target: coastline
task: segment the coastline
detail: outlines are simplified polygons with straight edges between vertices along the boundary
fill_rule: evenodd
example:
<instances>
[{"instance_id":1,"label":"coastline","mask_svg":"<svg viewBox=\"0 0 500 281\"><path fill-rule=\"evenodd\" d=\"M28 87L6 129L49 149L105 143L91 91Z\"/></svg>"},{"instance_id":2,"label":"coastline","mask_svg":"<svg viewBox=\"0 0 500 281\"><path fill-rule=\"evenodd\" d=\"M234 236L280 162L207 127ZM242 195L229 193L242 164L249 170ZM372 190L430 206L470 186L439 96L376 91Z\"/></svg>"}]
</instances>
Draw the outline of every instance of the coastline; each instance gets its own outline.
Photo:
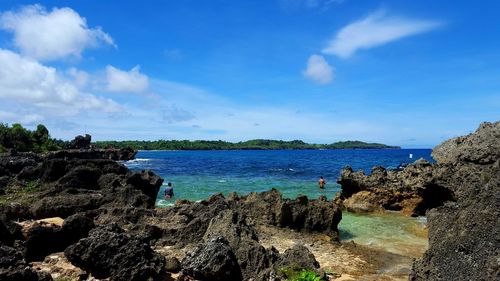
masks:
<instances>
[{"instance_id":1,"label":"coastline","mask_svg":"<svg viewBox=\"0 0 500 281\"><path fill-rule=\"evenodd\" d=\"M445 142L432 150L436 163L420 160L399 170L389 170L376 166L369 175L346 168L341 174L342 193L334 200L328 200L324 195L312 200L301 194L290 200L276 189L242 195L231 193L225 197L219 193L197 203L178 199L172 208L154 208L163 179L150 170L132 171L111 156L84 149L48 154L14 154L0 158L1 187L0 222L0 256L7 257L0 265L0 277L21 276L21 280L50 280L54 278L132 280L140 277L157 281L175 278L180 281L196 279L209 280L290 280L294 268L305 270L323 280L404 280L438 280L444 276L451 279L493 280L500 275L494 259L499 247L489 247L498 236L498 205L500 133L500 122L482 124L475 133ZM416 247L402 246L403 252L393 248L383 248L389 243L370 241L365 245L345 241L347 233L342 233L341 221L348 222L350 214L341 210L349 207L378 220L381 228L390 231L388 235L362 222L372 232L369 238L376 239L378 234L389 236L395 234L377 212L394 219L401 214L426 214L429 246L421 245ZM71 263L77 271L60 275L62 269L42 264L56 264L61 260ZM421 238L426 236L426 230L409 226L406 230ZM424 218L401 217L418 223ZM204 173L212 173L206 168L221 168L213 165L202 168ZM290 157L307 166L314 164ZM135 157L130 150L123 157ZM375 208L364 208L370 203ZM457 258L457 253L465 258Z\"/></svg>"}]
</instances>

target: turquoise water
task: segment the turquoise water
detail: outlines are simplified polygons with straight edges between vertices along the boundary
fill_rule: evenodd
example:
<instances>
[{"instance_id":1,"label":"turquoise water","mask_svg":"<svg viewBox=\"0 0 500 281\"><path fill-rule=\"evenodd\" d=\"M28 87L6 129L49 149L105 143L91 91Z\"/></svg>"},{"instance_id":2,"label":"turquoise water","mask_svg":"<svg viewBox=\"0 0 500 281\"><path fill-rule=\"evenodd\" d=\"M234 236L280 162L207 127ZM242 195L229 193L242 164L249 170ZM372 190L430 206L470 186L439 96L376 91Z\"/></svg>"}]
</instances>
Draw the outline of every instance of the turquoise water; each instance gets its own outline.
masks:
<instances>
[{"instance_id":1,"label":"turquoise water","mask_svg":"<svg viewBox=\"0 0 500 281\"><path fill-rule=\"evenodd\" d=\"M243 195L253 191L259 192L275 188L281 191L284 197L294 198L299 194L304 194L311 198L318 198L321 194L332 200L341 188L335 181L344 166L350 165L356 170L363 170L368 174L374 165L394 167L403 162L411 162L421 157L433 162L429 149L400 149L398 150L289 150L267 151L140 151L136 159L124 163L133 170L151 169L164 178L165 182L157 197L157 203L159 207L173 205L176 199L203 200L216 193L228 194L233 191ZM342 240L353 240L358 243L370 245L401 254L417 252L427 245L424 228L425 220L400 216L389 213L377 216L362 216L344 212L342 221L339 226ZM167 182L173 183L175 197L169 200L164 200L162 195ZM318 189L317 182L319 176L324 176L327 182L326 189ZM408 158L411 153L413 158Z\"/></svg>"}]
</instances>

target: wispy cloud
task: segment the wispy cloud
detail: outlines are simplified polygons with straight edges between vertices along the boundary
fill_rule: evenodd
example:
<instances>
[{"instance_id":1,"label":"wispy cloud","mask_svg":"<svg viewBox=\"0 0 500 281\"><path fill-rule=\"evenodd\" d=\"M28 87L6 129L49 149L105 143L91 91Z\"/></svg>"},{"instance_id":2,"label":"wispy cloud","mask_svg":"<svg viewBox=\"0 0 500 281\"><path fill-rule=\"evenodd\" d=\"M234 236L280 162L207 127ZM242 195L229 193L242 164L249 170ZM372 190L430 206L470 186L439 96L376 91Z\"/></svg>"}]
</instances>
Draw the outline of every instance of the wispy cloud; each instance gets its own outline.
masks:
<instances>
[{"instance_id":1,"label":"wispy cloud","mask_svg":"<svg viewBox=\"0 0 500 281\"><path fill-rule=\"evenodd\" d=\"M129 71L125 71L114 67L109 64L106 68L106 90L110 92L129 93L139 93L143 92L148 89L149 85L149 78L144 74L140 73L140 67L136 66Z\"/></svg>"},{"instance_id":2,"label":"wispy cloud","mask_svg":"<svg viewBox=\"0 0 500 281\"><path fill-rule=\"evenodd\" d=\"M323 56L317 55L311 55L308 60L307 64L307 68L303 71L303 75L307 78L318 84L324 85L329 83L333 80L334 76L333 67L329 65Z\"/></svg>"},{"instance_id":3,"label":"wispy cloud","mask_svg":"<svg viewBox=\"0 0 500 281\"><path fill-rule=\"evenodd\" d=\"M322 50L323 53L335 55L343 58L347 58L351 56L357 51L361 49L367 49L383 45L388 43L405 37L430 31L442 25L442 23L438 21L413 19L393 16L389 16L384 10L380 10L362 19L349 24L341 29L329 43L327 47Z\"/></svg>"},{"instance_id":4,"label":"wispy cloud","mask_svg":"<svg viewBox=\"0 0 500 281\"><path fill-rule=\"evenodd\" d=\"M170 124L178 122L190 121L196 117L190 112L182 108L180 108L175 104L171 104L173 105L168 105L163 109L162 116L163 121L164 121Z\"/></svg>"},{"instance_id":5,"label":"wispy cloud","mask_svg":"<svg viewBox=\"0 0 500 281\"><path fill-rule=\"evenodd\" d=\"M23 55L40 60L49 61L70 57L74 57L79 58L84 49L91 47L95 47L102 43L115 46L112 38L99 27L93 28L88 28L86 19L70 8L55 8L50 12L40 5L23 6L19 11L9 11L0 14L0 28L5 30L10 31L14 34L14 45L20 50Z\"/></svg>"}]
</instances>

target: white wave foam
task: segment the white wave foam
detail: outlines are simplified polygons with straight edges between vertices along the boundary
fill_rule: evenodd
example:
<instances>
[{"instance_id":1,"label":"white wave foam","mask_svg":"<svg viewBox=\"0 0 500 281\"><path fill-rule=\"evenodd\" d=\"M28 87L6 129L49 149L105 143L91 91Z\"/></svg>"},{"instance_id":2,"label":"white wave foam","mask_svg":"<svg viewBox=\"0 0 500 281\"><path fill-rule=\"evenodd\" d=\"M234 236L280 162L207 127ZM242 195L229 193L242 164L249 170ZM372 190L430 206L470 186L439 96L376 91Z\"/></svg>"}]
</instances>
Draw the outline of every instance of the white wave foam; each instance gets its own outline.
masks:
<instances>
[{"instance_id":1,"label":"white wave foam","mask_svg":"<svg viewBox=\"0 0 500 281\"><path fill-rule=\"evenodd\" d=\"M159 199L161 200L157 200L156 205L160 207L174 206L174 203L170 202L172 201L167 200Z\"/></svg>"},{"instance_id":2,"label":"white wave foam","mask_svg":"<svg viewBox=\"0 0 500 281\"><path fill-rule=\"evenodd\" d=\"M149 161L152 159L144 158L138 158L131 160L127 161L128 163L132 163L145 162Z\"/></svg>"}]
</instances>

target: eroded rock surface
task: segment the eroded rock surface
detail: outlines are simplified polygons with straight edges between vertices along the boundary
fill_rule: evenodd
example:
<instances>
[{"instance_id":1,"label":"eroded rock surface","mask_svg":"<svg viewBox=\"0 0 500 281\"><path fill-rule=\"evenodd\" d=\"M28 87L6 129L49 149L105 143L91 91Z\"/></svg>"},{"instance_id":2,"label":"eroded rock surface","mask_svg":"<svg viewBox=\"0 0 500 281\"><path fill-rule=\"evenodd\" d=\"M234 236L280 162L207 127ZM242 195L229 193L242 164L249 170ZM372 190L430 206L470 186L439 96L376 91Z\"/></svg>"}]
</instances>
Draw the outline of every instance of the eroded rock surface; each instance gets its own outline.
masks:
<instances>
[{"instance_id":1,"label":"eroded rock surface","mask_svg":"<svg viewBox=\"0 0 500 281\"><path fill-rule=\"evenodd\" d=\"M8 246L0 244L0 280L13 281L49 281L53 280L51 276L47 273L35 271L24 259L22 253L18 249Z\"/></svg>"},{"instance_id":2,"label":"eroded rock surface","mask_svg":"<svg viewBox=\"0 0 500 281\"><path fill-rule=\"evenodd\" d=\"M182 261L183 274L199 280L209 280L220 281L231 280L238 281L243 279L239 265L235 255L227 240L222 236L217 236L202 244L193 251L189 253Z\"/></svg>"},{"instance_id":3,"label":"eroded rock surface","mask_svg":"<svg viewBox=\"0 0 500 281\"><path fill-rule=\"evenodd\" d=\"M330 236L333 241L338 241L338 224L341 219L341 210L336 204L323 197L311 201L306 196L300 196L295 199L289 199L283 198L280 192L274 188L269 191L260 193L251 193L246 196L239 196L232 194L226 199L221 194L213 196L206 200L199 202L180 201L173 207L158 211L158 216L168 218L167 222L163 220L155 222L159 226L165 230L164 242L171 245L176 244L186 244L200 241L208 228L210 220L215 217L223 211L232 210L245 217L250 224L265 224L288 228L306 232L321 232Z\"/></svg>"},{"instance_id":4,"label":"eroded rock surface","mask_svg":"<svg viewBox=\"0 0 500 281\"><path fill-rule=\"evenodd\" d=\"M476 132L470 135L449 140L438 146L433 151L433 156L438 162L435 173L435 183L448 189L454 193L455 201L447 203L428 212L429 242L429 248L423 258L414 263L410 280L500 280L500 126L500 122L494 123L483 123Z\"/></svg>"},{"instance_id":5,"label":"eroded rock surface","mask_svg":"<svg viewBox=\"0 0 500 281\"><path fill-rule=\"evenodd\" d=\"M363 171L354 172L349 166L343 169L337 183L342 185L342 191L337 200L341 202L347 210L360 213L390 210L401 211L405 214L414 215L425 215L426 210L442 205L446 201L453 200L453 192L435 183L436 171L436 166L423 159L419 159L414 163L407 166L401 171L389 170L379 166L373 168L370 175L365 175Z\"/></svg>"},{"instance_id":6,"label":"eroded rock surface","mask_svg":"<svg viewBox=\"0 0 500 281\"><path fill-rule=\"evenodd\" d=\"M82 239L77 243L68 247L65 251L65 255L71 263L89 272L95 277L100 279L109 278L112 280L164 280L165 276L165 257L154 252L149 245L145 243L140 239L131 235L124 233L123 230L115 225L110 225L97 228L91 231L89 237Z\"/></svg>"}]
</instances>

